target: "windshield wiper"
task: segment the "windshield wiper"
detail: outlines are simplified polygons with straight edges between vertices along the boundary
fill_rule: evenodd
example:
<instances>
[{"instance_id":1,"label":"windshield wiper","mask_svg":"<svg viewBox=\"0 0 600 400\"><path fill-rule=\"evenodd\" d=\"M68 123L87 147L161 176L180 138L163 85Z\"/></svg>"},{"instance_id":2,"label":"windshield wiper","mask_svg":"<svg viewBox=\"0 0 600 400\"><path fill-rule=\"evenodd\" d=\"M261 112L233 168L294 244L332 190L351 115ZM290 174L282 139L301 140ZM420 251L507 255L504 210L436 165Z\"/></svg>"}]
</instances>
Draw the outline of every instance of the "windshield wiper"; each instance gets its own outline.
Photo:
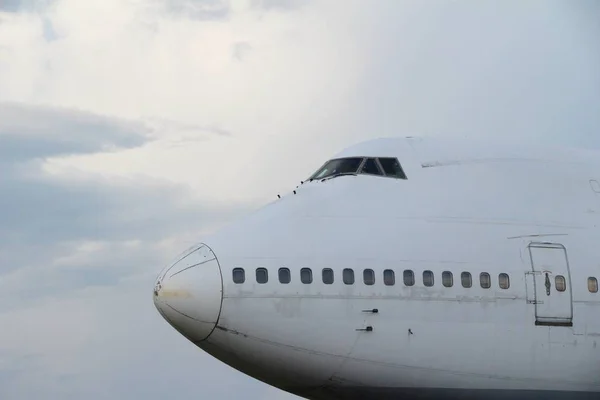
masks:
<instances>
[{"instance_id":1,"label":"windshield wiper","mask_svg":"<svg viewBox=\"0 0 600 400\"><path fill-rule=\"evenodd\" d=\"M333 174L320 180L322 182L326 180L335 178L341 176L357 176L357 173L353 172L342 172L334 174Z\"/></svg>"}]
</instances>

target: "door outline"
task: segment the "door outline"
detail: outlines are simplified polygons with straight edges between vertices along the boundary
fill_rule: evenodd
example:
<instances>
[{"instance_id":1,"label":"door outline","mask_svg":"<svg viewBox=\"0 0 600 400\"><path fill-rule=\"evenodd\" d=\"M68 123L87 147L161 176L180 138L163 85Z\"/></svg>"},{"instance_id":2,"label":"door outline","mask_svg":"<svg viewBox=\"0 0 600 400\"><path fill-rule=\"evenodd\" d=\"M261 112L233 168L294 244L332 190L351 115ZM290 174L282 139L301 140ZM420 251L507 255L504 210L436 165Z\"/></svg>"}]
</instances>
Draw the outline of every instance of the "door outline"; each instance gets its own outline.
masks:
<instances>
[{"instance_id":1,"label":"door outline","mask_svg":"<svg viewBox=\"0 0 600 400\"><path fill-rule=\"evenodd\" d=\"M526 272L526 289L529 282L533 282L533 298L531 301L529 294L527 295L528 303L535 305L535 325L540 326L554 326L573 327L573 298L569 259L567 251L564 245L558 243L542 242L531 242L528 246L530 261L531 271ZM543 317L539 317L540 305L545 304L544 296L540 296L541 290L549 297L551 289L548 285L550 273L553 277L554 284L556 275L563 275L567 281L566 284L568 291L568 298L564 300L569 302L569 314L566 318L561 316L551 317L547 316ZM534 259L532 249L541 249L562 250L564 257L564 265L565 271L560 271L556 273L543 267L537 268ZM538 277L542 277L546 283L543 288L538 288L539 281ZM554 287L551 292L558 293Z\"/></svg>"}]
</instances>

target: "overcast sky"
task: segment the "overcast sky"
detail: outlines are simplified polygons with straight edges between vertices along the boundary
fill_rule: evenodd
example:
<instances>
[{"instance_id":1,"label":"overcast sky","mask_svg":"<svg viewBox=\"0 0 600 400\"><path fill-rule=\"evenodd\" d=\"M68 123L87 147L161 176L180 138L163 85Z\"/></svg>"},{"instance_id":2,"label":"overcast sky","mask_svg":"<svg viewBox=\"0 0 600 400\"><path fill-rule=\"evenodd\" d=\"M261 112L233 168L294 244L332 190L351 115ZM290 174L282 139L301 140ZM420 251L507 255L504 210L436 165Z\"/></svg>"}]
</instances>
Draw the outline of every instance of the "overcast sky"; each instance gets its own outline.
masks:
<instances>
[{"instance_id":1,"label":"overcast sky","mask_svg":"<svg viewBox=\"0 0 600 400\"><path fill-rule=\"evenodd\" d=\"M595 0L464 1L338 0L0 0L0 399L206 398L275 400L293 397L242 375L203 353L164 322L152 305L153 279L166 262L207 234L290 189L343 147L369 137L418 135L437 136L507 137L532 142L600 148L600 3Z\"/></svg>"}]
</instances>

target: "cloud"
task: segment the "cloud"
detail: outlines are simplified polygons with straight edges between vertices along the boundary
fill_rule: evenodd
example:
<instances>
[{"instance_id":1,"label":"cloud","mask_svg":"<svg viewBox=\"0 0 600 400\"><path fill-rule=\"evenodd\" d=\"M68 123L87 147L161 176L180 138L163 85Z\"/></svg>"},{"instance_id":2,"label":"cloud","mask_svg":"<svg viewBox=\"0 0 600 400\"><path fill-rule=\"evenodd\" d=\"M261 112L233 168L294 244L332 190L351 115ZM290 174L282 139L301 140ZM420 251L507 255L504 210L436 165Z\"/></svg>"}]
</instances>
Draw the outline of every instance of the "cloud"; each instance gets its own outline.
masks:
<instances>
[{"instance_id":1,"label":"cloud","mask_svg":"<svg viewBox=\"0 0 600 400\"><path fill-rule=\"evenodd\" d=\"M8 12L14 12L18 11L21 7L22 0L6 0L1 3L0 4L0 10Z\"/></svg>"},{"instance_id":2,"label":"cloud","mask_svg":"<svg viewBox=\"0 0 600 400\"><path fill-rule=\"evenodd\" d=\"M103 152L119 148L128 148L140 146L150 140L150 131L142 124L75 110L10 103L0 103L0 163L13 163L17 161L25 161L63 155Z\"/></svg>"},{"instance_id":3,"label":"cloud","mask_svg":"<svg viewBox=\"0 0 600 400\"><path fill-rule=\"evenodd\" d=\"M309 3L309 0L251 0L251 5L256 8L267 10L293 10L305 6Z\"/></svg>"},{"instance_id":4,"label":"cloud","mask_svg":"<svg viewBox=\"0 0 600 400\"><path fill-rule=\"evenodd\" d=\"M160 0L165 6L167 11L176 14L197 20L206 20L223 19L229 16L231 11L228 1L216 0Z\"/></svg>"},{"instance_id":5,"label":"cloud","mask_svg":"<svg viewBox=\"0 0 600 400\"><path fill-rule=\"evenodd\" d=\"M0 12L13 12L13 13L21 11L32 11L44 9L55 0L2 0L0 3Z\"/></svg>"},{"instance_id":6,"label":"cloud","mask_svg":"<svg viewBox=\"0 0 600 400\"><path fill-rule=\"evenodd\" d=\"M164 180L149 179L144 177L130 178L108 177L91 174L72 168L59 174L49 174L44 168L45 163L52 157L111 151L142 146L151 141L143 124L69 110L4 104L0 106L0 148L3 172L0 176L0 219L0 272L4 277L4 284L11 282L6 291L23 295L23 282L29 282L27 292L30 297L54 290L114 283L116 279L135 272L139 264L127 265L126 258L131 255L144 265L152 263L145 255L156 254L148 251L147 246L156 246L167 238L190 234L198 234L244 210L240 204L212 203L200 200L183 186ZM21 279L20 284L12 285L12 279Z\"/></svg>"}]
</instances>

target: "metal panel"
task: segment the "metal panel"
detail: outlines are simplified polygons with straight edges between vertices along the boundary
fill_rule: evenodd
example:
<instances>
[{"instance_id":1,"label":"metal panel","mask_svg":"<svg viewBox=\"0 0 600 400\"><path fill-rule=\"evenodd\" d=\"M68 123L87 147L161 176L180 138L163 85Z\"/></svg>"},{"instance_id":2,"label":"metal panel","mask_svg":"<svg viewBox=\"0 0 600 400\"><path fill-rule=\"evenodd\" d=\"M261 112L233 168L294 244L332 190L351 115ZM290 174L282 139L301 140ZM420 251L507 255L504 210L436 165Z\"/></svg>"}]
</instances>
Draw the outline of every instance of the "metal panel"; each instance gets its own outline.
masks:
<instances>
[{"instance_id":1,"label":"metal panel","mask_svg":"<svg viewBox=\"0 0 600 400\"><path fill-rule=\"evenodd\" d=\"M529 246L532 268L532 272L534 287L536 325L565 326L572 326L572 297L570 273L566 249L561 244L547 243L531 243ZM557 276L563 276L566 281L566 287L564 291L558 291L555 284Z\"/></svg>"}]
</instances>

